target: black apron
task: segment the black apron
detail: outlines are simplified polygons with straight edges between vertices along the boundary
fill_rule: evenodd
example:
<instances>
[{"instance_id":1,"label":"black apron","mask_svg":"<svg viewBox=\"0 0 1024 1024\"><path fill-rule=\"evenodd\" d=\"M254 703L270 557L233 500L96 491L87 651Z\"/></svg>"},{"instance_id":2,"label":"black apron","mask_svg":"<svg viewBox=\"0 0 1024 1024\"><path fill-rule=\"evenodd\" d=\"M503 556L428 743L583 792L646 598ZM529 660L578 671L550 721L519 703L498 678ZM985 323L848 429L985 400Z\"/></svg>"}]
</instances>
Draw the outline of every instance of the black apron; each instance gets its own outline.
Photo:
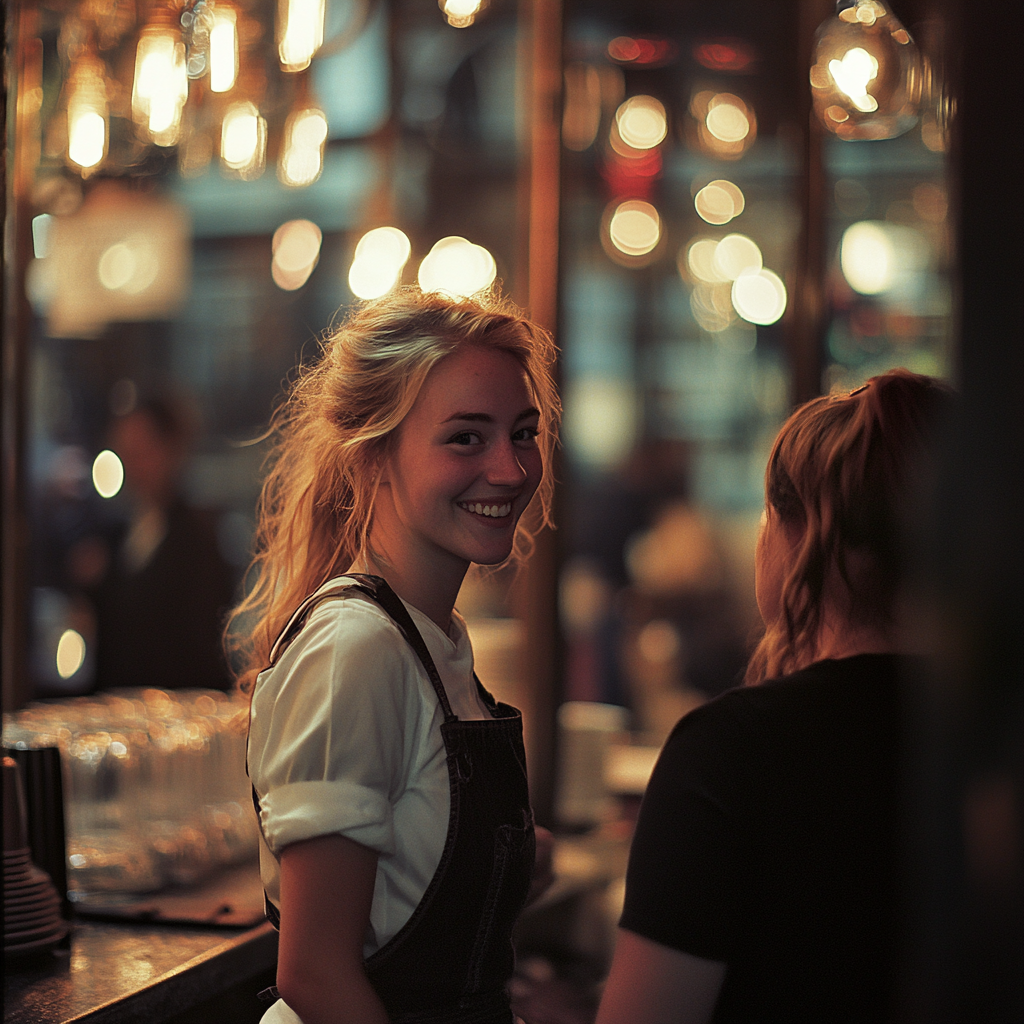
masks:
<instances>
[{"instance_id":1,"label":"black apron","mask_svg":"<svg viewBox=\"0 0 1024 1024\"><path fill-rule=\"evenodd\" d=\"M515 968L511 932L527 896L535 861L535 835L528 793L521 713L516 708L497 702L476 682L493 719L461 721L452 711L444 687L424 641L403 603L380 576L346 574L354 583L310 596L295 613L271 651L271 665L304 624L315 604L346 589L356 589L372 597L387 611L426 669L445 716L441 729L446 754L451 800L446 842L435 873L414 913L400 931L364 962L367 975L394 1024L511 1024L514 1020L505 988ZM278 911L267 899L268 918L278 927ZM254 804L259 815L258 796L253 789Z\"/></svg>"}]
</instances>

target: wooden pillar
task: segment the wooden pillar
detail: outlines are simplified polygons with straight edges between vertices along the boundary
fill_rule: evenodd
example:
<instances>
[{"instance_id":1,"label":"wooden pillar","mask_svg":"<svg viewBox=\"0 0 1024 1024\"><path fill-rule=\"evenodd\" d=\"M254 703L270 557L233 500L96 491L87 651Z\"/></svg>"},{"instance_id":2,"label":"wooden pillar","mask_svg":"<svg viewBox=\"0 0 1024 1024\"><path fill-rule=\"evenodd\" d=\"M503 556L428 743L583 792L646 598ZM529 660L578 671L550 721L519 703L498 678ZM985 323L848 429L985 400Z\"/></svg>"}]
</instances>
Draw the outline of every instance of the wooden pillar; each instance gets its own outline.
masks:
<instances>
[{"instance_id":1,"label":"wooden pillar","mask_svg":"<svg viewBox=\"0 0 1024 1024\"><path fill-rule=\"evenodd\" d=\"M520 194L521 216L524 224L521 266L526 269L517 282L516 296L537 323L553 333L557 330L558 300L561 97L562 79L562 0L522 0L519 17L523 34L522 61L528 68L523 97L523 134L528 143ZM557 534L546 529L536 538L536 547L518 582L516 602L518 615L525 623L526 641L521 665L527 690L531 695L529 716L531 795L539 823L550 825L553 815L557 760L555 716L561 698L562 682L557 593Z\"/></svg>"},{"instance_id":2,"label":"wooden pillar","mask_svg":"<svg viewBox=\"0 0 1024 1024\"><path fill-rule=\"evenodd\" d=\"M31 698L31 682L28 671L29 605L29 529L27 503L26 441L28 360L32 312L25 293L25 274L32 253L30 192L39 150L38 108L41 96L42 46L35 33L36 11L28 5L6 4L6 63L7 71L4 134L7 156L4 172L4 251L2 369L2 529L0 545L2 552L2 586L0 602L2 609L2 710L16 710Z\"/></svg>"}]
</instances>

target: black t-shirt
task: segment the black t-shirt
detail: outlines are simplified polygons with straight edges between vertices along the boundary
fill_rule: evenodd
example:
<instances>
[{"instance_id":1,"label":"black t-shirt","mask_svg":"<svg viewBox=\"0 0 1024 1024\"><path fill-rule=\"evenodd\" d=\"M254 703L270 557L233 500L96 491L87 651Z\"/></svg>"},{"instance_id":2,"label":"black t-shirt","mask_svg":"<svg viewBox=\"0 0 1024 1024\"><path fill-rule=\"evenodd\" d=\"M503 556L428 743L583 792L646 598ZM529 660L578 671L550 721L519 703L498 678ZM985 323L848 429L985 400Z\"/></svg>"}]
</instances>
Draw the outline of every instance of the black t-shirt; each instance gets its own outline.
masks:
<instances>
[{"instance_id":1,"label":"black t-shirt","mask_svg":"<svg viewBox=\"0 0 1024 1024\"><path fill-rule=\"evenodd\" d=\"M629 861L622 926L663 945L729 965L713 1020L772 1022L866 1022L890 1019L897 938L896 902L901 660L890 655L861 655L849 659L819 662L792 676L728 692L684 717L669 737L645 794Z\"/></svg>"}]
</instances>

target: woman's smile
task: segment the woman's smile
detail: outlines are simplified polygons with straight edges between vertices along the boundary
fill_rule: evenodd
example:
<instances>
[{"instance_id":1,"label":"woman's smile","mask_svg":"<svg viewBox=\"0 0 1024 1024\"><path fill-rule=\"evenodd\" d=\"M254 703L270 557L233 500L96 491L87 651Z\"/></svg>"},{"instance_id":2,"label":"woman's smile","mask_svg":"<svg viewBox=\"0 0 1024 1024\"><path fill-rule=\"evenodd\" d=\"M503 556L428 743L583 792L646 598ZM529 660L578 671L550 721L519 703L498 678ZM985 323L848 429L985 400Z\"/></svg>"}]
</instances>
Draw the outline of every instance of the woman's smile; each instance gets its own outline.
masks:
<instances>
[{"instance_id":1,"label":"woman's smile","mask_svg":"<svg viewBox=\"0 0 1024 1024\"><path fill-rule=\"evenodd\" d=\"M506 351L468 344L438 362L428 375L415 403L397 431L397 441L384 468L374 514L370 546L392 565L417 566L422 576L440 579L452 574L464 574L470 563L498 565L510 556L519 519L531 501L542 477L542 462L537 440L539 414L525 371L517 359Z\"/></svg>"}]
</instances>

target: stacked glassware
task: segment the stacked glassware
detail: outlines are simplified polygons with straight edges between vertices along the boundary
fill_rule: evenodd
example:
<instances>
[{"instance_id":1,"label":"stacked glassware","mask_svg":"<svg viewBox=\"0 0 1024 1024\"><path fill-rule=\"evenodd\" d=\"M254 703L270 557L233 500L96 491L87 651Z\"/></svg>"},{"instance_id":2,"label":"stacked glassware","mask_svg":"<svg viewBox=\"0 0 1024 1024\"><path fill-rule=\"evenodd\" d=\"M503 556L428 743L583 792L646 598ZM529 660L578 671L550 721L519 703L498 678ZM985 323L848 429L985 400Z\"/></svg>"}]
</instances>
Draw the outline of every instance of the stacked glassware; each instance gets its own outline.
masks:
<instances>
[{"instance_id":1,"label":"stacked glassware","mask_svg":"<svg viewBox=\"0 0 1024 1024\"><path fill-rule=\"evenodd\" d=\"M53 702L40 702L3 717L3 746L16 749L59 747L64 780L69 897L75 902L107 904L172 885L192 885L220 867L256 858L257 835L245 765L248 701L244 695L201 690L130 689Z\"/></svg>"}]
</instances>

